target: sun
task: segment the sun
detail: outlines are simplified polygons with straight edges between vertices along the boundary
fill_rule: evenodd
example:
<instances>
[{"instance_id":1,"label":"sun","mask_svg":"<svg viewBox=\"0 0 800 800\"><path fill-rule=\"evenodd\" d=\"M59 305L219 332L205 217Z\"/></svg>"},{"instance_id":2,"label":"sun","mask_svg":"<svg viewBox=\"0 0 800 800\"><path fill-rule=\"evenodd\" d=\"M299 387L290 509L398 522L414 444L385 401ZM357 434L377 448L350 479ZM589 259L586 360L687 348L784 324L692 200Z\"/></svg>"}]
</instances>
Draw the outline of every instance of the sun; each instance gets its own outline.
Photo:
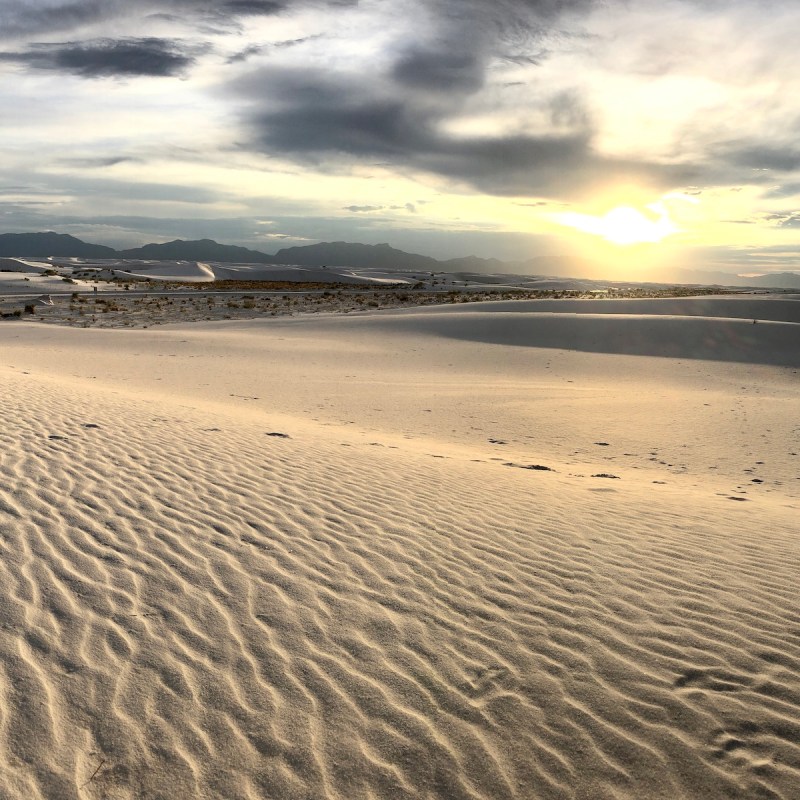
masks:
<instances>
[{"instance_id":1,"label":"sun","mask_svg":"<svg viewBox=\"0 0 800 800\"><path fill-rule=\"evenodd\" d=\"M644 243L656 243L681 230L670 217L668 209L661 201L647 206L645 212L629 206L618 206L599 216L574 212L567 212L554 215L554 220L558 223L591 234L599 236L611 243L622 246L626 246Z\"/></svg>"}]
</instances>

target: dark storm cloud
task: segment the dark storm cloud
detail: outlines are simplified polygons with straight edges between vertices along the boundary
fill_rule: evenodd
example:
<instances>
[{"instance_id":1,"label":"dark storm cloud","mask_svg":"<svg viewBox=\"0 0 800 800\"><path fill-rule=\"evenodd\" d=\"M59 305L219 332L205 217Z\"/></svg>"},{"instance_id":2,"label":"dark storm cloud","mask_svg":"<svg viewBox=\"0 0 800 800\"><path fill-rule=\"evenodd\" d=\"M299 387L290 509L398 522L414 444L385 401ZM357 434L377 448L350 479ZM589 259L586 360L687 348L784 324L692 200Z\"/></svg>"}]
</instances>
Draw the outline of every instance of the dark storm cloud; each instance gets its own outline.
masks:
<instances>
[{"instance_id":1,"label":"dark storm cloud","mask_svg":"<svg viewBox=\"0 0 800 800\"><path fill-rule=\"evenodd\" d=\"M474 52L466 49L461 52L443 52L418 48L414 48L403 55L394 66L391 76L400 84L413 89L444 91L470 92L479 90L484 83L485 73L485 60Z\"/></svg>"},{"instance_id":2,"label":"dark storm cloud","mask_svg":"<svg viewBox=\"0 0 800 800\"><path fill-rule=\"evenodd\" d=\"M22 53L0 52L0 60L19 63L35 69L77 74L82 77L91 78L130 76L154 76L163 77L179 75L194 63L199 47L181 42L152 38L143 39L101 40L45 44L37 44Z\"/></svg>"},{"instance_id":3,"label":"dark storm cloud","mask_svg":"<svg viewBox=\"0 0 800 800\"><path fill-rule=\"evenodd\" d=\"M542 35L550 31L560 16L597 5L597 0L496 0L490 4L482 0L435 0L426 6L427 10L433 12L429 30L420 31L420 36L404 50L400 51L391 75L400 84L415 90L455 92L475 92L484 86L491 58L519 64L538 65L547 55L537 43Z\"/></svg>"},{"instance_id":4,"label":"dark storm cloud","mask_svg":"<svg viewBox=\"0 0 800 800\"><path fill-rule=\"evenodd\" d=\"M520 45L540 39L543 34L556 30L565 35L558 27L558 19L571 15L579 14L601 5L624 5L624 0L495 0L491 3L484 0L434 0L432 7L437 13L444 26L448 27L454 23L469 26L487 36L495 36L507 44ZM520 57L524 53L515 53Z\"/></svg>"},{"instance_id":5,"label":"dark storm cloud","mask_svg":"<svg viewBox=\"0 0 800 800\"><path fill-rule=\"evenodd\" d=\"M6 0L0 9L0 37L9 38L60 30L69 30L109 18L122 10L123 4L112 0L78 0L56 4L32 0Z\"/></svg>"},{"instance_id":6,"label":"dark storm cloud","mask_svg":"<svg viewBox=\"0 0 800 800\"><path fill-rule=\"evenodd\" d=\"M285 10L288 4L279 0L231 0L223 5L224 10L231 14L247 16L248 15L274 15L280 13Z\"/></svg>"},{"instance_id":7,"label":"dark storm cloud","mask_svg":"<svg viewBox=\"0 0 800 800\"><path fill-rule=\"evenodd\" d=\"M357 4L358 0L223 0L219 3L212 0L138 0L134 3L127 0L73 0L66 2L47 0L3 0L0 9L0 38L9 39L72 30L110 20L134 20L139 16L151 15L167 20L204 23L257 15L276 15L297 7L320 5L337 7Z\"/></svg>"},{"instance_id":8,"label":"dark storm cloud","mask_svg":"<svg viewBox=\"0 0 800 800\"><path fill-rule=\"evenodd\" d=\"M664 187L687 182L692 170L601 157L592 152L590 119L579 96L566 94L540 100L552 124L525 135L456 135L447 132L448 123L468 110L468 102L487 86L492 65L512 51L516 60L545 58L540 38L559 24L561 15L588 10L597 3L593 0L434 0L426 5L426 25L413 40L397 41L387 51L392 61L384 71L355 76L325 70L265 68L233 87L249 104L250 147L260 152L323 166L364 160L377 161L404 170L425 170L494 194L512 195L546 191L571 194L610 177L641 179Z\"/></svg>"},{"instance_id":9,"label":"dark storm cloud","mask_svg":"<svg viewBox=\"0 0 800 800\"><path fill-rule=\"evenodd\" d=\"M470 90L459 83L451 94L452 106L444 99L435 105L427 101L425 91L415 92L387 81L383 86L374 85L371 78L363 81L306 70L280 70L267 67L238 84L238 90L260 110L252 112L249 120L254 150L313 163L378 159L399 168L422 170L463 182L493 194L508 195L550 192L557 196L570 195L612 177L642 180L660 186L683 185L696 177L692 169L599 157L591 148L591 133L577 97L559 97L557 112L577 122L574 131L562 135L542 134L494 136L457 136L447 133L444 125L459 106L459 88L463 94Z\"/></svg>"}]
</instances>

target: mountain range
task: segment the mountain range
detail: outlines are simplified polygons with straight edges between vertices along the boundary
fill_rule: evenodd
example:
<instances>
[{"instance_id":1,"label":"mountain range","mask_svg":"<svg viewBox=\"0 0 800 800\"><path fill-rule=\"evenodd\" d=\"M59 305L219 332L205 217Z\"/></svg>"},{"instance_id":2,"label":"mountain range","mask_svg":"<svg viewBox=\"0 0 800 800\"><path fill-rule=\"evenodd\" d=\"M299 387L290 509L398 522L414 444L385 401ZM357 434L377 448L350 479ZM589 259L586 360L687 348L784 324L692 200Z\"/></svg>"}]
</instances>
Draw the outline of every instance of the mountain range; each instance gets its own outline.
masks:
<instances>
[{"instance_id":1,"label":"mountain range","mask_svg":"<svg viewBox=\"0 0 800 800\"><path fill-rule=\"evenodd\" d=\"M395 271L498 273L572 277L579 278L598 271L591 263L557 256L538 257L522 261L504 261L473 256L443 260L396 249L387 244L370 245L338 241L285 248L272 255L242 247L220 244L210 239L191 241L179 240L124 250L88 243L70 235L50 232L0 234L0 257L59 258L189 261L206 261L228 263L273 264L318 267L324 266ZM785 272L745 278L729 273L677 270L671 280L679 283L767 288L800 289L800 274Z\"/></svg>"},{"instance_id":2,"label":"mountain range","mask_svg":"<svg viewBox=\"0 0 800 800\"><path fill-rule=\"evenodd\" d=\"M559 257L535 258L528 261L510 262L473 256L443 260L396 249L387 244L370 245L340 241L285 248L272 255L242 247L220 244L210 239L192 241L176 240L160 244L148 244L135 249L118 250L105 246L88 243L70 235L50 232L0 234L0 257L61 258L185 261L206 261L223 263L292 265L314 267L322 266L432 272L470 272L489 273L513 270L517 272L523 267L536 267L534 274L568 274L562 271L567 265L580 266Z\"/></svg>"}]
</instances>

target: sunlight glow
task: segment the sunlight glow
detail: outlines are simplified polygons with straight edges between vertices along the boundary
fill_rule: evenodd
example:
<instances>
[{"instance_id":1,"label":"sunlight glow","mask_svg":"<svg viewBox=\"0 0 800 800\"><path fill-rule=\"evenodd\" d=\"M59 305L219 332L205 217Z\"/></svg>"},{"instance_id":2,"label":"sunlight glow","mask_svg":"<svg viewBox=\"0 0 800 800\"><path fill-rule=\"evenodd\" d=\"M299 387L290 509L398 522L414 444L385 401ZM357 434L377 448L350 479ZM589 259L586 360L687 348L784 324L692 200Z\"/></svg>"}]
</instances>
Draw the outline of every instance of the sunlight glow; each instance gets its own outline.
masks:
<instances>
[{"instance_id":1,"label":"sunlight glow","mask_svg":"<svg viewBox=\"0 0 800 800\"><path fill-rule=\"evenodd\" d=\"M612 243L624 246L649 242L658 242L670 235L681 231L670 217L668 210L663 203L658 202L647 206L648 214L629 206L619 206L600 216L571 212L555 215L555 221L562 225L574 228L590 234L600 236Z\"/></svg>"}]
</instances>

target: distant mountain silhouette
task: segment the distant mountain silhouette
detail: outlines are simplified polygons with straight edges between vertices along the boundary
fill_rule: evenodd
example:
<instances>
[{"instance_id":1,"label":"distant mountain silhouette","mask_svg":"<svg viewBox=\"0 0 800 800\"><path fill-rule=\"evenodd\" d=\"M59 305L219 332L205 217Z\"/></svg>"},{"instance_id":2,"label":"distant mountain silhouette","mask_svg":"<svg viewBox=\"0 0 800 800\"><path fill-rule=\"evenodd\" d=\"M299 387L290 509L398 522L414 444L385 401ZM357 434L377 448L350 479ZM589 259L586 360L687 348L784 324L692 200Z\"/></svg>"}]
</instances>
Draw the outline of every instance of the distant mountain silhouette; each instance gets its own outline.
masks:
<instances>
[{"instance_id":1,"label":"distant mountain silhouette","mask_svg":"<svg viewBox=\"0 0 800 800\"><path fill-rule=\"evenodd\" d=\"M176 240L161 244L148 244L142 247L120 251L116 254L121 258L141 260L180 260L270 264L275 262L273 257L259 251L252 250L242 247L221 244L209 239L193 241Z\"/></svg>"},{"instance_id":2,"label":"distant mountain silhouette","mask_svg":"<svg viewBox=\"0 0 800 800\"><path fill-rule=\"evenodd\" d=\"M51 232L41 232L37 233L12 233L0 234L0 257L23 257L46 258L51 256L56 257L70 257L108 259L117 257L116 251L108 247L86 243L70 235Z\"/></svg>"},{"instance_id":3,"label":"distant mountain silhouette","mask_svg":"<svg viewBox=\"0 0 800 800\"><path fill-rule=\"evenodd\" d=\"M281 249L274 256L274 263L278 263L305 266L325 266L416 271L436 271L442 269L442 262L430 257L409 253L393 248L387 244L369 245L336 241Z\"/></svg>"},{"instance_id":4,"label":"distant mountain silhouette","mask_svg":"<svg viewBox=\"0 0 800 800\"><path fill-rule=\"evenodd\" d=\"M747 285L750 285L758 287L771 288L777 287L795 289L800 289L800 275L793 273L774 273L767 276L761 276L753 278L746 278Z\"/></svg>"},{"instance_id":5,"label":"distant mountain silhouette","mask_svg":"<svg viewBox=\"0 0 800 800\"><path fill-rule=\"evenodd\" d=\"M404 252L386 244L370 245L337 241L281 249L274 255L236 246L220 244L210 239L191 241L176 240L161 244L148 244L139 248L117 251L109 247L87 243L70 235L42 232L0 234L0 257L111 259L187 261L206 261L228 263L282 264L315 267L328 266L416 272L512 273L539 276L580 278L598 274L598 267L587 262L559 256L546 256L513 262L469 256L441 261L427 256ZM791 289L800 289L800 275L787 272L745 278L722 272L676 270L669 276L653 278L661 283L675 282L688 284Z\"/></svg>"},{"instance_id":6,"label":"distant mountain silhouette","mask_svg":"<svg viewBox=\"0 0 800 800\"><path fill-rule=\"evenodd\" d=\"M676 270L676 279L682 283L727 286L733 285L760 288L771 288L800 289L800 274L784 272L752 277L742 277L722 272L710 271Z\"/></svg>"}]
</instances>

